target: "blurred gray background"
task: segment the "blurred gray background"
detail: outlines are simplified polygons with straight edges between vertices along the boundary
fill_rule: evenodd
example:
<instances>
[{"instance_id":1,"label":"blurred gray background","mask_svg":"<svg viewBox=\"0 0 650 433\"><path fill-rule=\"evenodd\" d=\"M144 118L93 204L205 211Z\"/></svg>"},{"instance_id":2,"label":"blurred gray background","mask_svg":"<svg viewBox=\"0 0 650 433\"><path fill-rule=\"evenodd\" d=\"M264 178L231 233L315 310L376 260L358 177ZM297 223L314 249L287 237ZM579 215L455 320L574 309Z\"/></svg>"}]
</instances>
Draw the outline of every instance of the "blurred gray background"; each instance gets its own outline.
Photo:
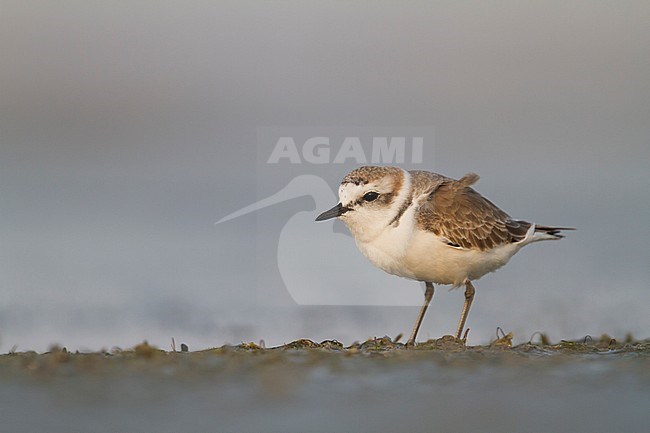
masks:
<instances>
[{"instance_id":1,"label":"blurred gray background","mask_svg":"<svg viewBox=\"0 0 650 433\"><path fill-rule=\"evenodd\" d=\"M144 339L168 349L173 337L193 349L264 339L268 346L299 338L352 340L409 332L418 307L299 306L283 298L274 242L286 221L301 210L317 211L309 197L300 197L217 226L214 221L284 187L288 179L260 174L258 128L272 126L434 126L435 146L426 149L424 167L456 178L472 170L483 176L477 189L515 217L579 228L565 240L526 247L504 269L477 282L477 299L469 319L471 343L485 343L499 326L515 333L515 341L527 341L535 330L548 332L552 340L610 333L619 338L629 331L639 338L650 336L649 292L650 194L650 7L647 2L276 2L192 2L0 1L0 351L46 348L54 342L76 350L130 346ZM439 289L420 333L422 339L453 332L462 303L462 292ZM330 166L318 173L335 189L349 166ZM399 290L422 290L416 283L385 275L385 282ZM323 265L345 271L346 257L329 254ZM369 266L358 272L382 272Z\"/></svg>"}]
</instances>

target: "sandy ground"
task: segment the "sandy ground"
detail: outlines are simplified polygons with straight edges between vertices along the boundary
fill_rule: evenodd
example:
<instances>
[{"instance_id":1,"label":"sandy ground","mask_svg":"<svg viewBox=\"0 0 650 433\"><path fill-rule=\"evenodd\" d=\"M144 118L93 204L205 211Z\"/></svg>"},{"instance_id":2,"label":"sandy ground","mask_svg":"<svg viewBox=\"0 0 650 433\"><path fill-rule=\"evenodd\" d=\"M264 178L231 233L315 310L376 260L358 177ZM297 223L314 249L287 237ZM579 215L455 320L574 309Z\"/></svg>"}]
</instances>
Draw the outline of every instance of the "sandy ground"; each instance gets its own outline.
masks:
<instances>
[{"instance_id":1,"label":"sandy ground","mask_svg":"<svg viewBox=\"0 0 650 433\"><path fill-rule=\"evenodd\" d=\"M539 342L512 346L507 335L487 346L467 347L450 336L408 348L385 337L345 347L336 341L314 342L302 339L274 349L251 343L199 351L164 351L144 343L130 349L96 353L71 353L56 346L46 353L23 352L0 355L0 418L2 431L168 432L187 431L250 432L516 432L647 432L650 421L650 340L619 342L608 337L550 344L542 335Z\"/></svg>"}]
</instances>

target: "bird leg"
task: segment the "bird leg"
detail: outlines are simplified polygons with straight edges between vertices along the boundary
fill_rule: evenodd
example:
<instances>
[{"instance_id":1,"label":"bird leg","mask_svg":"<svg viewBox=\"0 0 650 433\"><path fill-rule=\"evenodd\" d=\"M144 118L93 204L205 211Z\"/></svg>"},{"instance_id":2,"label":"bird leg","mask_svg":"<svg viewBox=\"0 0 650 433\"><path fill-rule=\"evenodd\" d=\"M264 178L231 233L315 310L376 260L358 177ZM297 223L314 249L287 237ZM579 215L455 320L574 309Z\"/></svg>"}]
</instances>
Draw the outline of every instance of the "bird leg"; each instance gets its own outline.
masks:
<instances>
[{"instance_id":1,"label":"bird leg","mask_svg":"<svg viewBox=\"0 0 650 433\"><path fill-rule=\"evenodd\" d=\"M475 293L475 289L470 280L466 280L465 283L466 287L465 294L465 300L457 330L456 337L457 339L461 339L462 334L467 318L470 309Z\"/></svg>"},{"instance_id":2,"label":"bird leg","mask_svg":"<svg viewBox=\"0 0 650 433\"><path fill-rule=\"evenodd\" d=\"M424 303L421 308L416 321L415 325L413 329L410 337L407 342L407 346L411 346L415 344L415 340L425 314L434 294L434 285L430 282L425 282L426 287L424 296L425 298Z\"/></svg>"}]
</instances>

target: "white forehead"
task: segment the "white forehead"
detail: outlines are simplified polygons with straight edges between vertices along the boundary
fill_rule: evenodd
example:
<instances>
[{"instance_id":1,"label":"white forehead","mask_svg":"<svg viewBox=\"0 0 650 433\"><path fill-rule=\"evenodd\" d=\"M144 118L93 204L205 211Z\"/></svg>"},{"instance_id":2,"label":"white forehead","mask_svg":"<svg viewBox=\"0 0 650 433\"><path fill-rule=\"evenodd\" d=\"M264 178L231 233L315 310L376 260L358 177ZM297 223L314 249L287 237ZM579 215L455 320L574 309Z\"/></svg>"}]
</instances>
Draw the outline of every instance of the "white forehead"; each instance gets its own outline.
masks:
<instances>
[{"instance_id":1,"label":"white forehead","mask_svg":"<svg viewBox=\"0 0 650 433\"><path fill-rule=\"evenodd\" d=\"M338 193L339 193L339 200L342 205L347 205L357 200L359 196L363 193L367 185L359 185L352 183L346 183L340 185Z\"/></svg>"}]
</instances>

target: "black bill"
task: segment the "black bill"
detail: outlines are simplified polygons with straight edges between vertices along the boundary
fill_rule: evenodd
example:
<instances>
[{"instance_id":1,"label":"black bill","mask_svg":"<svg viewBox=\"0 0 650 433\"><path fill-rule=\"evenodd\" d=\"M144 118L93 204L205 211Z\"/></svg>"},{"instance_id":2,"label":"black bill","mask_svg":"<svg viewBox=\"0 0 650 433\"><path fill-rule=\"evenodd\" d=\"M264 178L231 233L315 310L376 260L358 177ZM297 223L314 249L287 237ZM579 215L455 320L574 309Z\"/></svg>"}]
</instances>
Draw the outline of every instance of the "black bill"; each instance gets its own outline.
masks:
<instances>
[{"instance_id":1,"label":"black bill","mask_svg":"<svg viewBox=\"0 0 650 433\"><path fill-rule=\"evenodd\" d=\"M322 213L317 217L315 221L321 221L333 218L338 217L349 211L349 208L343 207L341 203L338 203L337 205L330 209Z\"/></svg>"}]
</instances>

